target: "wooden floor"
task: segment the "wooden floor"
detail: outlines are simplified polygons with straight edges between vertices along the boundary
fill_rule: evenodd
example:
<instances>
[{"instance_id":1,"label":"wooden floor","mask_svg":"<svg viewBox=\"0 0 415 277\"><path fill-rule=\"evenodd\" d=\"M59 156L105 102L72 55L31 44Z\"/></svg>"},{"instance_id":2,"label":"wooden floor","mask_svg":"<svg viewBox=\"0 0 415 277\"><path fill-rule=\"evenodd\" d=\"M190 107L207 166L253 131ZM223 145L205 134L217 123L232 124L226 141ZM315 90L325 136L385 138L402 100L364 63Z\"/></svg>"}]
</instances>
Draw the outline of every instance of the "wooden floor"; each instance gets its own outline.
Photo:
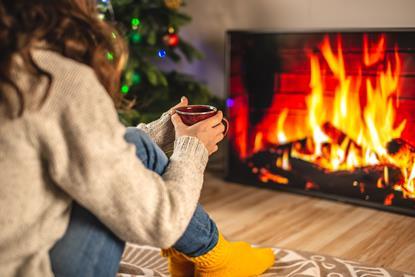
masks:
<instances>
[{"instance_id":1,"label":"wooden floor","mask_svg":"<svg viewBox=\"0 0 415 277\"><path fill-rule=\"evenodd\" d=\"M415 273L415 218L326 200L287 193L243 186L226 182L209 172L206 177L205 187L202 193L201 202L224 234L231 240L245 240L251 243L319 253L365 262L370 265L386 267L411 273Z\"/></svg>"}]
</instances>

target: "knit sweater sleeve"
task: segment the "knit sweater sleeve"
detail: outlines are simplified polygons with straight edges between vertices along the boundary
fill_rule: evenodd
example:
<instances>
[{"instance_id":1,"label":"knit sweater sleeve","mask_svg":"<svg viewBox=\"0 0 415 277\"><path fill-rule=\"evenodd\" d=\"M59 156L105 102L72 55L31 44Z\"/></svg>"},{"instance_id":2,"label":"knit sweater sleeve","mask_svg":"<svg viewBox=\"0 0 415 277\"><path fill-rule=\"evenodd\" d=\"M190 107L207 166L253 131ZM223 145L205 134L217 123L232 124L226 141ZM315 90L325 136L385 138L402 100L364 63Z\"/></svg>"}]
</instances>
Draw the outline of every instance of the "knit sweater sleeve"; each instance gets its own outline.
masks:
<instances>
[{"instance_id":1,"label":"knit sweater sleeve","mask_svg":"<svg viewBox=\"0 0 415 277\"><path fill-rule=\"evenodd\" d=\"M171 121L171 115L169 112L165 112L159 119L149 123L148 124L140 123L137 127L145 132L152 138L154 142L158 144L163 151L168 152L172 150L175 138L175 132L174 127Z\"/></svg>"},{"instance_id":2,"label":"knit sweater sleeve","mask_svg":"<svg viewBox=\"0 0 415 277\"><path fill-rule=\"evenodd\" d=\"M53 181L72 198L94 214L119 237L126 241L165 248L174 244L184 232L197 205L203 181L203 173L209 156L204 145L195 137L178 137L174 143L174 150L165 173L161 176L147 169L135 156L135 146L124 141L125 128L118 120L116 111L110 98L95 76L92 70L83 68L66 75L76 74L76 81L64 82L56 77L50 89L56 94L43 108L45 123L50 126L49 131L42 134L42 154L47 161L47 168Z\"/></svg>"}]
</instances>

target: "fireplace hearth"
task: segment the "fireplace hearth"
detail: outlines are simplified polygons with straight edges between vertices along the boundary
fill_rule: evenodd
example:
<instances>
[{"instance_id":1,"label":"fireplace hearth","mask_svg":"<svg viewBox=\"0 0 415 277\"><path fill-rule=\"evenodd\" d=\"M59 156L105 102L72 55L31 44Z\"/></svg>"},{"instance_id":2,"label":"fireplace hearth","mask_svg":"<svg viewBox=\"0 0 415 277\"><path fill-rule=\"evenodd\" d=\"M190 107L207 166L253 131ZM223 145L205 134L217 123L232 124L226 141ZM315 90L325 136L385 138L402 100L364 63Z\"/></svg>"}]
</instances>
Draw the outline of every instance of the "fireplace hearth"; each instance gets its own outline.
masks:
<instances>
[{"instance_id":1,"label":"fireplace hearth","mask_svg":"<svg viewBox=\"0 0 415 277\"><path fill-rule=\"evenodd\" d=\"M408 214L415 215L415 30L403 29L397 30L386 29L382 30L366 30L289 32L276 32L272 33L239 31L228 32L227 45L227 80L230 127L229 140L228 179L255 186L287 190L346 201Z\"/></svg>"}]
</instances>

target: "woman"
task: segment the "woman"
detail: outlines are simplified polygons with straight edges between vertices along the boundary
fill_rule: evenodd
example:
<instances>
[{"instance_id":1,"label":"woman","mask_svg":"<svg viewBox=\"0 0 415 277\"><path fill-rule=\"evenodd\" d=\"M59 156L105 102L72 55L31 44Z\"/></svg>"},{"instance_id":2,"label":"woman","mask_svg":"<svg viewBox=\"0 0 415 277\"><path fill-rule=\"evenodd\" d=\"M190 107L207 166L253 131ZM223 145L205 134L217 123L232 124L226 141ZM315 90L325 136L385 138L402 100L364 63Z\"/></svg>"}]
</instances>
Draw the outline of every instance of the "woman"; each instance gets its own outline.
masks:
<instances>
[{"instance_id":1,"label":"woman","mask_svg":"<svg viewBox=\"0 0 415 277\"><path fill-rule=\"evenodd\" d=\"M123 42L111 27L98 19L95 2L91 0L16 0L12 1L0 0L0 198L0 276L115 276L125 241L164 248L163 254L169 258L169 269L173 276L248 276L260 274L274 262L271 249L256 249L243 242L229 242L219 233L215 224L197 203L203 180L203 174L209 155L217 149L217 144L223 137L222 113L190 127L183 124L178 116L167 112L157 121L127 129L119 123L114 105L118 100L118 85L126 54ZM164 148L174 144L174 151L169 161L159 147ZM113 52L116 59L109 61L104 58L107 52ZM179 105L187 105L187 99L183 99Z\"/></svg>"}]
</instances>

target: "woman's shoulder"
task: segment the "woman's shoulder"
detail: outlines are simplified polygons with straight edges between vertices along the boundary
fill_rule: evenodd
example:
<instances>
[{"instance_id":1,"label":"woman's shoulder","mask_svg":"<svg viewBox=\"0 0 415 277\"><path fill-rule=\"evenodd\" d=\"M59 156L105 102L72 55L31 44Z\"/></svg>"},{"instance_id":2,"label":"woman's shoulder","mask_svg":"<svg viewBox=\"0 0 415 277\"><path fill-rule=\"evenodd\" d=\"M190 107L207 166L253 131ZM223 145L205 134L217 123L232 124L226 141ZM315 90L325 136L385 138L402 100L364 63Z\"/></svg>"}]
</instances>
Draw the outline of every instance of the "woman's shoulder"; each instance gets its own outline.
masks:
<instances>
[{"instance_id":1,"label":"woman's shoulder","mask_svg":"<svg viewBox=\"0 0 415 277\"><path fill-rule=\"evenodd\" d=\"M66 107L77 105L86 101L90 102L92 98L97 101L104 98L109 98L105 90L99 81L93 69L86 65L64 56L59 53L50 50L36 49L32 51L33 60L39 67L50 75L51 79L48 98L44 106L44 110L49 110L50 107L54 110L61 110ZM105 99L106 102L111 100ZM61 107L60 109L56 107Z\"/></svg>"},{"instance_id":2,"label":"woman's shoulder","mask_svg":"<svg viewBox=\"0 0 415 277\"><path fill-rule=\"evenodd\" d=\"M52 75L52 77L54 80L66 82L77 83L86 79L91 78L96 78L95 74L92 68L85 64L79 62L73 59L66 57L59 53L48 49L35 48L31 51L33 58L34 62L42 69Z\"/></svg>"}]
</instances>

